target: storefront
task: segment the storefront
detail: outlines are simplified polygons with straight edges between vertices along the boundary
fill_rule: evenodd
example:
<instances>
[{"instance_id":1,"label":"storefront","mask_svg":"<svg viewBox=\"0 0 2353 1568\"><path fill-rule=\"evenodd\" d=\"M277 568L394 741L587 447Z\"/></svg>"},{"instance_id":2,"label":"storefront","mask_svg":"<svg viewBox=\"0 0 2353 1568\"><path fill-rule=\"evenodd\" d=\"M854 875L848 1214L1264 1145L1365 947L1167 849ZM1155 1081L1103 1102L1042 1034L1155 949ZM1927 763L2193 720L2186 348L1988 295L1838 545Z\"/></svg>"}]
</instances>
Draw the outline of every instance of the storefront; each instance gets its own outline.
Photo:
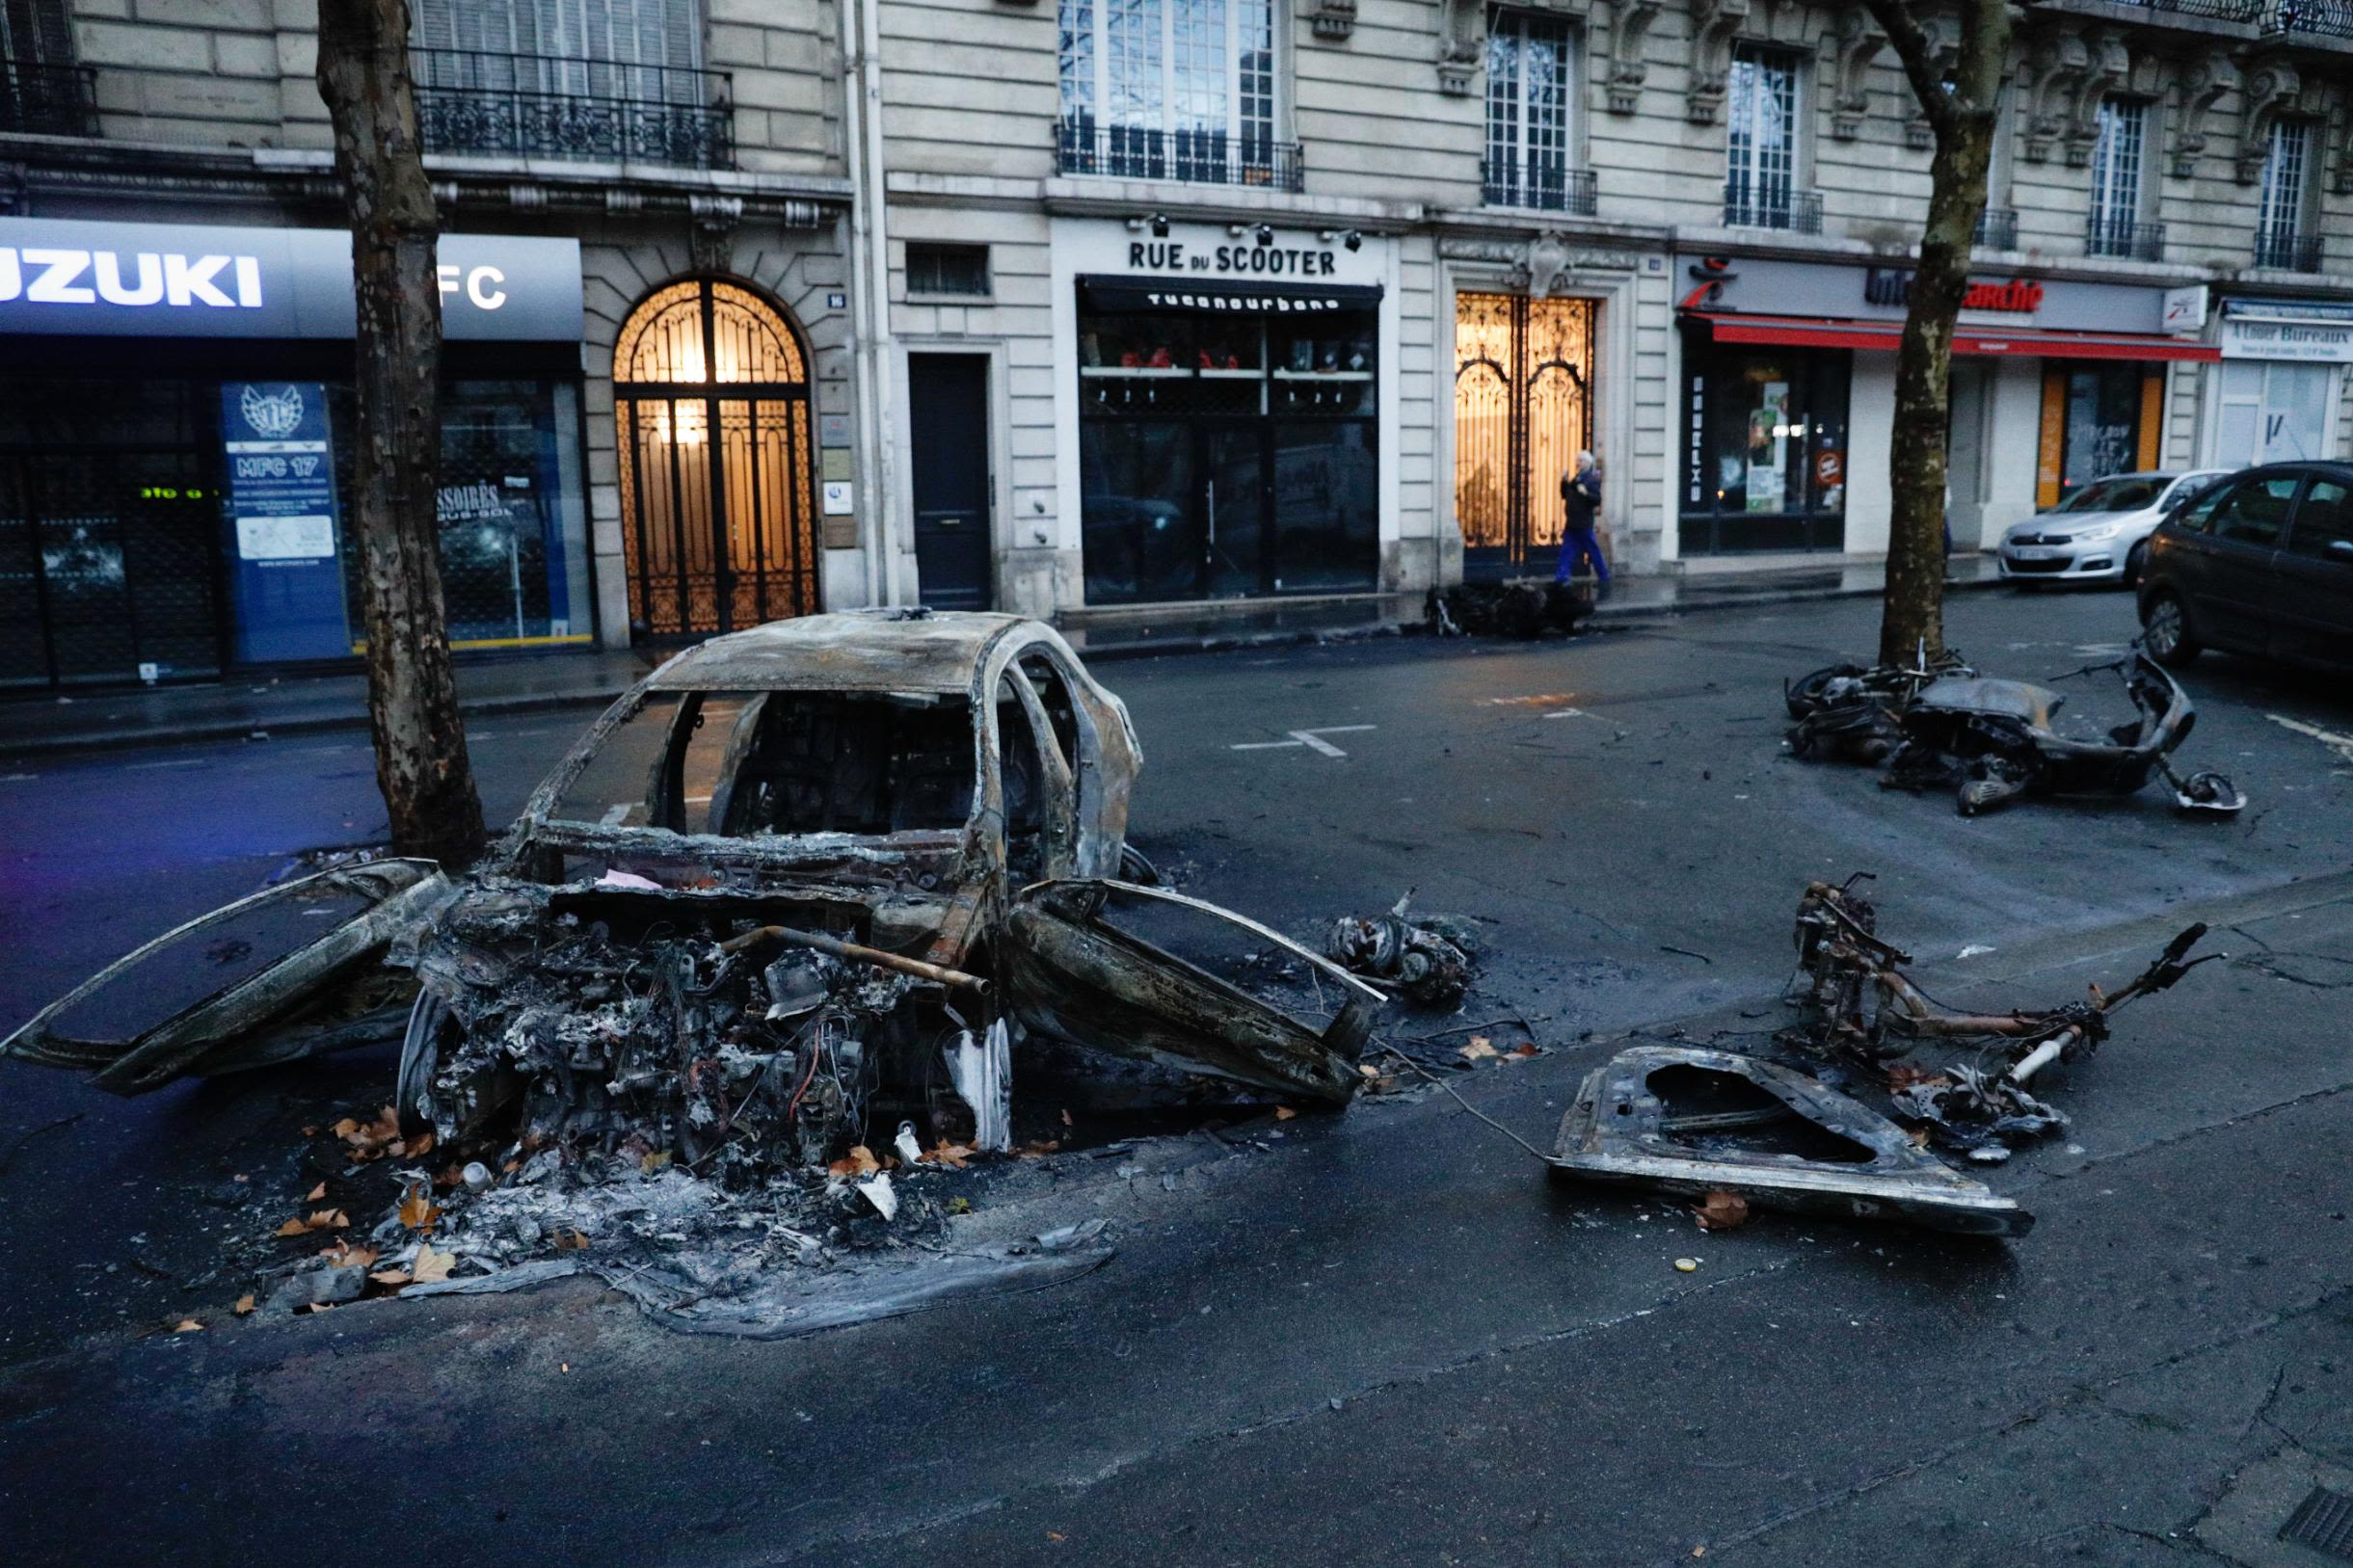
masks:
<instances>
[{"instance_id":1,"label":"storefront","mask_svg":"<svg viewBox=\"0 0 2353 1568\"><path fill-rule=\"evenodd\" d=\"M358 651L358 560L346 530L351 476L353 301L345 232L0 218L0 688L216 678L236 667L348 659ZM449 234L441 240L440 279L445 335L440 521L444 593L452 640L460 649L588 644L595 634L581 468L578 350L582 321L578 245L571 240Z\"/></svg>"},{"instance_id":2,"label":"storefront","mask_svg":"<svg viewBox=\"0 0 2353 1568\"><path fill-rule=\"evenodd\" d=\"M1072 437L1063 472L1064 518L1075 513L1084 603L1092 606L1365 591L1379 585L1385 539L1394 537L1393 428L1394 309L1381 242L1327 231L1300 235L1258 226L1069 221L1057 231L1055 261L1072 345L1062 397Z\"/></svg>"},{"instance_id":3,"label":"storefront","mask_svg":"<svg viewBox=\"0 0 2353 1568\"><path fill-rule=\"evenodd\" d=\"M1688 556L1791 550L1874 554L1885 549L1895 358L1912 278L1907 270L1719 256L1686 258L1679 384L1683 458L1678 512L1678 553ZM1973 279L1955 331L1948 507L1957 545L1968 548L2085 479L2156 462L2171 361L2214 359L2217 350L2168 330L2166 289L2022 276ZM2001 460L2036 441L2036 466Z\"/></svg>"},{"instance_id":4,"label":"storefront","mask_svg":"<svg viewBox=\"0 0 2353 1568\"><path fill-rule=\"evenodd\" d=\"M2345 364L2353 362L2353 304L2234 297L2222 300L2215 332L2222 361L2211 374L2204 428L2204 461L2218 466L2342 456L2348 448L2340 430L2340 400Z\"/></svg>"}]
</instances>

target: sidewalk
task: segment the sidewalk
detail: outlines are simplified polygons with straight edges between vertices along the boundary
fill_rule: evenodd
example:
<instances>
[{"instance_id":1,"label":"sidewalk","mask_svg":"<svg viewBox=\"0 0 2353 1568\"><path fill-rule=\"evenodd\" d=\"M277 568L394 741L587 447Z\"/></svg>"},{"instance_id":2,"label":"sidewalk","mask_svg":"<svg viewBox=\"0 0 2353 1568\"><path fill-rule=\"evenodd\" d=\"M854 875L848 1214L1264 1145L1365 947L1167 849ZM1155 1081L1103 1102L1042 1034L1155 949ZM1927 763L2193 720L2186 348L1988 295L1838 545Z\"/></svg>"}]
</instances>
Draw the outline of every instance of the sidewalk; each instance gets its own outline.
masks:
<instances>
[{"instance_id":1,"label":"sidewalk","mask_svg":"<svg viewBox=\"0 0 2353 1568\"><path fill-rule=\"evenodd\" d=\"M234 679L223 683L45 695L0 701L0 760L64 752L210 741L365 726L365 677L354 674ZM1064 634L1090 663L1159 655L1394 636L1421 628L1423 595L1350 595L1304 600L1223 602L1173 615L1167 610L1077 612L1064 618ZM1718 609L1878 595L1885 581L1882 566L1874 562L1772 571L1618 578L1590 624L1620 625ZM652 654L597 651L459 663L460 706L470 717L598 704L617 697L653 666ZM1956 588L1988 588L1996 582L1990 555L1953 561Z\"/></svg>"}]
</instances>

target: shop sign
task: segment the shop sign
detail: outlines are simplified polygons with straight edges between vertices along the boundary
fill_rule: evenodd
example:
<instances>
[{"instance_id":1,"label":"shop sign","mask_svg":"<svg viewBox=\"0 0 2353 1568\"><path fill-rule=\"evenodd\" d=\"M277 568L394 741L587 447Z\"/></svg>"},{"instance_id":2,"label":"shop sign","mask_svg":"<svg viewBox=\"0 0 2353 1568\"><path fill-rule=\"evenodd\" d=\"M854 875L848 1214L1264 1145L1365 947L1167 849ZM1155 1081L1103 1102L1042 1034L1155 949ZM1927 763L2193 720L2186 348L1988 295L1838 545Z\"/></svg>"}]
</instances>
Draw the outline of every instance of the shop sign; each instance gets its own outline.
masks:
<instances>
[{"instance_id":1,"label":"shop sign","mask_svg":"<svg viewBox=\"0 0 2353 1568\"><path fill-rule=\"evenodd\" d=\"M2006 282L1969 282L1960 306L1963 310L2031 315L2040 310L2044 298L2044 284L2033 279L2016 279ZM1874 268L1865 273L1864 298L1868 304L1908 308L1914 273L1908 271L1885 271Z\"/></svg>"},{"instance_id":2,"label":"shop sign","mask_svg":"<svg viewBox=\"0 0 2353 1568\"><path fill-rule=\"evenodd\" d=\"M2193 333L2203 330L2208 307L2208 289L2204 283L2168 289L2163 296L2161 310L2161 330L2173 333Z\"/></svg>"},{"instance_id":3,"label":"shop sign","mask_svg":"<svg viewBox=\"0 0 2353 1568\"><path fill-rule=\"evenodd\" d=\"M1389 258L1387 240L1339 228L1299 229L1249 225L1238 235L1225 224L1175 223L1165 225L1167 232L1137 231L1121 220L1070 219L1056 222L1054 238L1058 269L1070 275L1133 276L1233 284L1376 284L1385 281Z\"/></svg>"},{"instance_id":4,"label":"shop sign","mask_svg":"<svg viewBox=\"0 0 2353 1568\"><path fill-rule=\"evenodd\" d=\"M1859 278L1854 266L1749 257L1725 260L1687 256L1692 285L1678 304L1685 309L1822 319L1899 322L1907 312L1911 270L1865 269ZM2000 314L2015 326L2046 330L2147 334L2162 332L2164 288L2054 279L1972 281L1964 311Z\"/></svg>"},{"instance_id":5,"label":"shop sign","mask_svg":"<svg viewBox=\"0 0 2353 1568\"><path fill-rule=\"evenodd\" d=\"M0 217L0 333L199 337L349 338L356 331L350 235L344 230L135 224ZM578 341L584 330L578 243L569 238L449 234L439 239L436 281L446 336L459 340Z\"/></svg>"},{"instance_id":6,"label":"shop sign","mask_svg":"<svg viewBox=\"0 0 2353 1568\"><path fill-rule=\"evenodd\" d=\"M227 383L222 387L223 452L227 474L239 659L244 662L337 657L350 651L336 543L336 501L325 386L316 383Z\"/></svg>"},{"instance_id":7,"label":"shop sign","mask_svg":"<svg viewBox=\"0 0 2353 1568\"><path fill-rule=\"evenodd\" d=\"M2218 344L2223 358L2319 363L2353 363L2353 306L2281 301L2227 300L2219 326Z\"/></svg>"}]
</instances>

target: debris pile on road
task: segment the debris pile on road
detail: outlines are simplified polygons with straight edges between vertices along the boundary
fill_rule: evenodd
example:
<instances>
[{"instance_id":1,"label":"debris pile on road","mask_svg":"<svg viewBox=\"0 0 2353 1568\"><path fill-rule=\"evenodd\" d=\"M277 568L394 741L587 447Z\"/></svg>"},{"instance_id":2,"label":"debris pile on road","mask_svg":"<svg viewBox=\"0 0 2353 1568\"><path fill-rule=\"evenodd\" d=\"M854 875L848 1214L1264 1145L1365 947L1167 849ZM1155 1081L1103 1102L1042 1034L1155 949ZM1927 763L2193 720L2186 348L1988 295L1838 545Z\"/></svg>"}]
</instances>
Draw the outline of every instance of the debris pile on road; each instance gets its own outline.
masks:
<instances>
[{"instance_id":1,"label":"debris pile on road","mask_svg":"<svg viewBox=\"0 0 2353 1568\"><path fill-rule=\"evenodd\" d=\"M1622 1052L1590 1076L1564 1119L1552 1164L1580 1179L1628 1183L1697 1196L1725 1191L1758 1207L1890 1218L1969 1234L2021 1235L2033 1218L1929 1155L1925 1144L1981 1165L2008 1159L2012 1147L2065 1129L2068 1118L2025 1087L2045 1068L2086 1056L2107 1038L2112 1014L2136 997L2162 992L2214 955L2188 956L2207 928L2187 927L2134 979L2112 992L2093 987L2087 999L2039 1011L1973 1013L1944 1007L1902 972L1912 957L1878 935L1876 910L1855 888L1860 874L1838 886L1811 882L1801 898L1794 926L1799 962L1787 999L1803 1010L1800 1023L1774 1036L1784 1062L1724 1051L1645 1045ZM1976 1056L1934 1066L1901 1060L1931 1042ZM1878 1095L1887 1108L1875 1110L1845 1088Z\"/></svg>"},{"instance_id":2,"label":"debris pile on road","mask_svg":"<svg viewBox=\"0 0 2353 1568\"><path fill-rule=\"evenodd\" d=\"M2221 773L2178 774L2169 757L2194 728L2194 707L2179 681L2146 654L2086 667L2060 678L2113 672L2120 677L2136 715L2099 733L2062 734L2054 724L2065 695L2030 682L1985 678L1949 651L1908 667L1834 665L1785 686L1785 704L1794 724L1786 737L1793 756L1885 765L1884 786L1913 790L1952 788L1962 815L1975 815L2023 798L2130 795L2161 776L2183 812L2234 813L2245 806L2245 796Z\"/></svg>"},{"instance_id":3,"label":"debris pile on road","mask_svg":"<svg viewBox=\"0 0 2353 1568\"><path fill-rule=\"evenodd\" d=\"M1424 613L1425 627L1440 637L1489 636L1525 641L1550 636L1564 637L1574 632L1577 621L1591 612L1590 592L1565 583L1523 580L1506 583L1459 584L1427 591Z\"/></svg>"},{"instance_id":4,"label":"debris pile on road","mask_svg":"<svg viewBox=\"0 0 2353 1568\"><path fill-rule=\"evenodd\" d=\"M1481 938L1475 922L1463 917L1439 915L1408 916L1411 889L1386 914L1372 917L1345 916L1336 919L1325 940L1325 955L1350 971L1391 991L1412 1006L1448 1011L1460 1004L1474 977Z\"/></svg>"}]
</instances>

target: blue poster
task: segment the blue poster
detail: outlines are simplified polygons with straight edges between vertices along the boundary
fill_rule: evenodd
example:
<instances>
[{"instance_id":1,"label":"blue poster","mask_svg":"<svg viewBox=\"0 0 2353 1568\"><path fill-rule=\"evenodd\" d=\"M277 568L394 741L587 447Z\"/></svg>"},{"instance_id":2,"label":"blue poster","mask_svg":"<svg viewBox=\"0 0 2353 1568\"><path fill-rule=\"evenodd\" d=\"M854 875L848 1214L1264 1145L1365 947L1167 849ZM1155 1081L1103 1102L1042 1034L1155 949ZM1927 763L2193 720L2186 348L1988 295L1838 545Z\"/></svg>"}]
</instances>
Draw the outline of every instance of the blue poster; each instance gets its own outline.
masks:
<instances>
[{"instance_id":1,"label":"blue poster","mask_svg":"<svg viewBox=\"0 0 2353 1568\"><path fill-rule=\"evenodd\" d=\"M224 384L222 424L227 474L236 661L244 663L342 657L352 652L339 558L334 468L324 385L312 383L230 383Z\"/></svg>"}]
</instances>

